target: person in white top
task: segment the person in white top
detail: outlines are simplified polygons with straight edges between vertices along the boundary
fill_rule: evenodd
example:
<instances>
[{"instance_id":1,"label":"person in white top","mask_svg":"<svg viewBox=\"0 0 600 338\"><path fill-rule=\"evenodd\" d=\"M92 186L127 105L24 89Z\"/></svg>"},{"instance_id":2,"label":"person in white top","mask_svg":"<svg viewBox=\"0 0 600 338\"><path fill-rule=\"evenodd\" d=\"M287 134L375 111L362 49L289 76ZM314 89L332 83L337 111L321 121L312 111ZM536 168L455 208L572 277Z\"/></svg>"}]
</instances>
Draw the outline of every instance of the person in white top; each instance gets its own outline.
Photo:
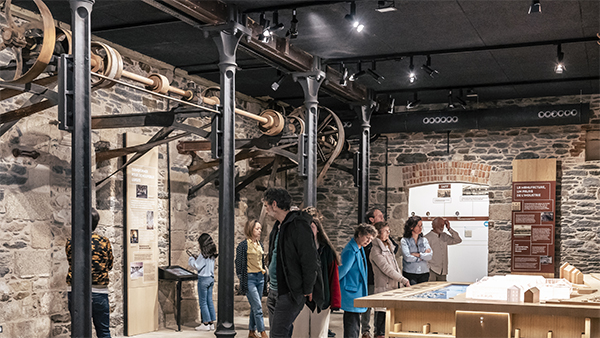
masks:
<instances>
[{"instance_id":1,"label":"person in white top","mask_svg":"<svg viewBox=\"0 0 600 338\"><path fill-rule=\"evenodd\" d=\"M424 237L428 240L433 252L433 257L428 263L430 272L429 281L447 281L448 265L448 245L453 245L461 243L462 240L458 233L450 227L450 222L440 217L436 217L432 222L432 230ZM444 232L444 226L445 226L450 234Z\"/></svg>"}]
</instances>

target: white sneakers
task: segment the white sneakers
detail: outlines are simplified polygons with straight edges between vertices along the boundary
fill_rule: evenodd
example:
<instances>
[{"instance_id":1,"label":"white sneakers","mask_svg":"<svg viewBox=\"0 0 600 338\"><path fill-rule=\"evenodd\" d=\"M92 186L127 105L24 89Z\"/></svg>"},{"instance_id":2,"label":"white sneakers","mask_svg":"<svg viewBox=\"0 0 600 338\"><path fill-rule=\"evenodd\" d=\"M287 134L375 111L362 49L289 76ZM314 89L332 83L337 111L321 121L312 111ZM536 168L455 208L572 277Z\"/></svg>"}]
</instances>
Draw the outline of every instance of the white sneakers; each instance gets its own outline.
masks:
<instances>
[{"instance_id":1,"label":"white sneakers","mask_svg":"<svg viewBox=\"0 0 600 338\"><path fill-rule=\"evenodd\" d=\"M202 324L196 327L195 328L196 331L211 331L215 330L214 324Z\"/></svg>"}]
</instances>

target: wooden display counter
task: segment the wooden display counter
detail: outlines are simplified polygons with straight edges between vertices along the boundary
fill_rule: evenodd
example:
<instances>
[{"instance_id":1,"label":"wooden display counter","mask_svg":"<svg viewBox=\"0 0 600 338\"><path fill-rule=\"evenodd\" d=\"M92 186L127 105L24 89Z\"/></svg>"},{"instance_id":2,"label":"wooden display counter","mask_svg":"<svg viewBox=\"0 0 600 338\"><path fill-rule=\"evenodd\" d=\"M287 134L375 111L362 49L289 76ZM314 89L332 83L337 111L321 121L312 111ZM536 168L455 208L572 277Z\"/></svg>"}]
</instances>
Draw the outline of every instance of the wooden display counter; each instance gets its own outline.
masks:
<instances>
[{"instance_id":1,"label":"wooden display counter","mask_svg":"<svg viewBox=\"0 0 600 338\"><path fill-rule=\"evenodd\" d=\"M470 285L466 283L430 282L356 299L355 307L375 307L386 308L386 337L459 337L546 338L600 338L600 284L600 274L585 275L585 288L596 291L592 293L573 293L570 300L562 301L551 301L539 303L511 303L502 301L467 299L465 292L447 299L425 298L418 297L428 296L435 297L444 295L438 290Z\"/></svg>"}]
</instances>

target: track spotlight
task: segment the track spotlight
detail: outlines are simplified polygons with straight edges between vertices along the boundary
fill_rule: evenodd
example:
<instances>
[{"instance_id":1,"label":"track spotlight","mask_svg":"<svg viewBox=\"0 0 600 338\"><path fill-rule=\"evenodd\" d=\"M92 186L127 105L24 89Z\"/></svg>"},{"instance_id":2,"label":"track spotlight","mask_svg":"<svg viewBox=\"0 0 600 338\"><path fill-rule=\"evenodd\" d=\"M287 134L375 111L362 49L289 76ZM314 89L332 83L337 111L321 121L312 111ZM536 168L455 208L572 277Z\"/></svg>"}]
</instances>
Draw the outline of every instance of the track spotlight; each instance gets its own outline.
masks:
<instances>
[{"instance_id":1,"label":"track spotlight","mask_svg":"<svg viewBox=\"0 0 600 338\"><path fill-rule=\"evenodd\" d=\"M274 82L272 83L271 88L273 91L277 91L281 84L285 78L286 75L285 74L281 74L278 79Z\"/></svg>"},{"instance_id":2,"label":"track spotlight","mask_svg":"<svg viewBox=\"0 0 600 338\"><path fill-rule=\"evenodd\" d=\"M539 0L532 0L532 4L529 9L528 14L535 13L540 13L542 12L541 5Z\"/></svg>"},{"instance_id":3,"label":"track spotlight","mask_svg":"<svg viewBox=\"0 0 600 338\"><path fill-rule=\"evenodd\" d=\"M439 74L439 72L431 67L431 56L429 55L427 55L426 63L421 66L421 69L427 72L428 75L432 78L434 78L434 76Z\"/></svg>"},{"instance_id":4,"label":"track spotlight","mask_svg":"<svg viewBox=\"0 0 600 338\"><path fill-rule=\"evenodd\" d=\"M292 17L290 25L290 29L287 31L286 36L287 37L288 36L291 38L289 39L294 39L298 37L298 30L297 25L298 27L297 13L296 9L293 9L292 12Z\"/></svg>"},{"instance_id":5,"label":"track spotlight","mask_svg":"<svg viewBox=\"0 0 600 338\"><path fill-rule=\"evenodd\" d=\"M274 32L279 31L284 29L284 27L283 23L280 23L279 20L278 15L278 11L274 11L273 14L273 25L269 27L271 34Z\"/></svg>"},{"instance_id":6,"label":"track spotlight","mask_svg":"<svg viewBox=\"0 0 600 338\"><path fill-rule=\"evenodd\" d=\"M269 28L270 21L266 20L266 16L264 12L262 12L260 16L260 21L259 23L261 27L262 25L262 33L258 35L258 40L264 43L266 43L270 41L271 35L270 26Z\"/></svg>"},{"instance_id":7,"label":"track spotlight","mask_svg":"<svg viewBox=\"0 0 600 338\"><path fill-rule=\"evenodd\" d=\"M470 88L471 89L467 89L466 97L470 99L473 98L478 98L478 94L474 89Z\"/></svg>"},{"instance_id":8,"label":"track spotlight","mask_svg":"<svg viewBox=\"0 0 600 338\"><path fill-rule=\"evenodd\" d=\"M378 1L378 7L377 5L376 11L380 12L381 13L394 11L398 10L395 7L395 1Z\"/></svg>"},{"instance_id":9,"label":"track spotlight","mask_svg":"<svg viewBox=\"0 0 600 338\"><path fill-rule=\"evenodd\" d=\"M340 85L345 87L347 85L348 75L349 75L348 70L342 62L341 67L341 73L342 75L339 82Z\"/></svg>"},{"instance_id":10,"label":"track spotlight","mask_svg":"<svg viewBox=\"0 0 600 338\"><path fill-rule=\"evenodd\" d=\"M356 17L356 5L355 1L351 1L351 7L350 14L345 15L345 19L351 22L352 26L357 32L361 32L364 28L364 25L360 23Z\"/></svg>"},{"instance_id":11,"label":"track spotlight","mask_svg":"<svg viewBox=\"0 0 600 338\"><path fill-rule=\"evenodd\" d=\"M352 82L365 75L367 73L363 70L362 69L362 64L359 62L357 66L357 72L353 74L348 77L348 81L350 81Z\"/></svg>"},{"instance_id":12,"label":"track spotlight","mask_svg":"<svg viewBox=\"0 0 600 338\"><path fill-rule=\"evenodd\" d=\"M561 44L558 44L557 51L557 62L555 66L554 70L556 74L562 74L566 69L563 62L564 54L561 49Z\"/></svg>"},{"instance_id":13,"label":"track spotlight","mask_svg":"<svg viewBox=\"0 0 600 338\"><path fill-rule=\"evenodd\" d=\"M367 69L367 73L378 83L381 84L381 80L382 82L385 78L381 75L376 72L376 63L374 62L373 61L371 69Z\"/></svg>"},{"instance_id":14,"label":"track spotlight","mask_svg":"<svg viewBox=\"0 0 600 338\"><path fill-rule=\"evenodd\" d=\"M418 92L415 92L412 101L408 101L406 107L406 109L411 109L415 108L419 106L421 102L422 101L418 99Z\"/></svg>"},{"instance_id":15,"label":"track spotlight","mask_svg":"<svg viewBox=\"0 0 600 338\"><path fill-rule=\"evenodd\" d=\"M417 80L416 74L414 70L413 56L410 56L409 76L409 83L412 84Z\"/></svg>"},{"instance_id":16,"label":"track spotlight","mask_svg":"<svg viewBox=\"0 0 600 338\"><path fill-rule=\"evenodd\" d=\"M455 107L453 100L452 90L449 90L448 99L448 106L446 106L450 109L456 108Z\"/></svg>"}]
</instances>

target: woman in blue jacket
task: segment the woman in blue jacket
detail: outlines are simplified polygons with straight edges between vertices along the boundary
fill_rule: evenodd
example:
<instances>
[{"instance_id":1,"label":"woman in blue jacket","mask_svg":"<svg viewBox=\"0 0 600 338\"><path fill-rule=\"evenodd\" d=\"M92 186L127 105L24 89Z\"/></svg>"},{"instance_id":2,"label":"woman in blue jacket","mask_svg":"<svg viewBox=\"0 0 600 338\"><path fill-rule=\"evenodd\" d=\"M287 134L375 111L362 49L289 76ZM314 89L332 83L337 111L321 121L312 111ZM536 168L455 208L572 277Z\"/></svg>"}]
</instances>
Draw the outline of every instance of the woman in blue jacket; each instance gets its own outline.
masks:
<instances>
[{"instance_id":1,"label":"woman in blue jacket","mask_svg":"<svg viewBox=\"0 0 600 338\"><path fill-rule=\"evenodd\" d=\"M343 318L344 334L344 338L358 338L360 329L360 314L365 312L367 308L358 308L354 306L354 299L367 296L368 294L367 285L368 281L367 270L367 263L365 253L363 247L369 244L377 234L376 230L372 225L360 224L356 229L353 237L343 250L341 256L341 264L339 271L341 294L341 307L344 312Z\"/></svg>"}]
</instances>

